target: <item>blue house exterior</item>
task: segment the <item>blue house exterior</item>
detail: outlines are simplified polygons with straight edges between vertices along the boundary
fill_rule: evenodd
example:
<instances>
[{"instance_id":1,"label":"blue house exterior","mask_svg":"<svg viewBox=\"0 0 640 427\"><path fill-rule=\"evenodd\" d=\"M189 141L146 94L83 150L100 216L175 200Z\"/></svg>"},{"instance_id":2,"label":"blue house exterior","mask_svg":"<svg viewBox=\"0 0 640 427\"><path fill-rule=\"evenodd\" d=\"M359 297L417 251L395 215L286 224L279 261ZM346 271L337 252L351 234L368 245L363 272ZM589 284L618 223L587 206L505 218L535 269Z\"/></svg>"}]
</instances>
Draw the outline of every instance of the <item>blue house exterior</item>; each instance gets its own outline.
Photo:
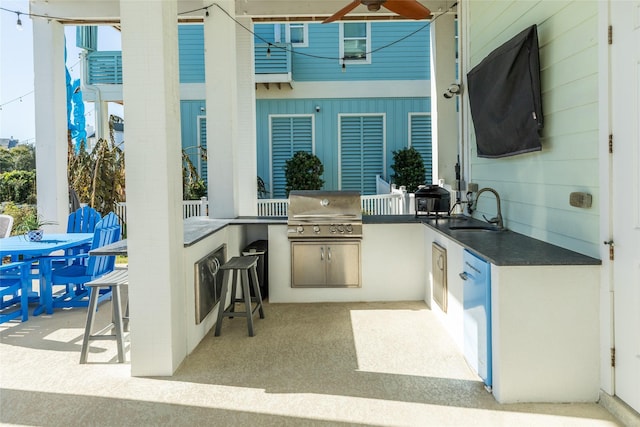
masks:
<instances>
[{"instance_id":1,"label":"blue house exterior","mask_svg":"<svg viewBox=\"0 0 640 427\"><path fill-rule=\"evenodd\" d=\"M264 180L270 198L286 198L284 164L296 151L308 151L318 156L324 167L324 190L356 190L364 194L376 194L376 175L392 182L393 152L411 146L421 153L427 170L425 182L431 182L432 167L430 97L430 34L428 21L355 21L328 24L314 23L254 23L254 59L256 83L256 120L257 174ZM207 145L206 122L206 104L201 87L205 80L204 55L204 30L201 24L179 25L179 62L181 87L191 87L188 96L182 96L180 105L182 146L206 182L207 176L207 163L199 154ZM89 84L106 84L113 75L113 84L122 84L120 52L96 52L88 54ZM115 72L104 72L114 66Z\"/></svg>"},{"instance_id":2,"label":"blue house exterior","mask_svg":"<svg viewBox=\"0 0 640 427\"><path fill-rule=\"evenodd\" d=\"M429 88L429 30L426 22L394 22L262 24L255 24L256 119L258 174L264 181L272 198L285 197L284 163L297 151L310 151L320 158L324 167L325 190L357 190L365 194L376 194L376 175L391 180L393 151L412 146L421 152L427 168L427 181L431 176L431 126ZM203 28L199 25L182 25L179 29L181 83L204 82ZM191 154L195 163L199 164L192 148L206 143L205 100L182 100L181 105L183 147ZM394 96L394 87L409 83L423 87L423 93L412 96ZM362 48L357 58L348 58L350 45ZM346 35L350 32L363 35L362 39L351 43Z\"/></svg>"}]
</instances>

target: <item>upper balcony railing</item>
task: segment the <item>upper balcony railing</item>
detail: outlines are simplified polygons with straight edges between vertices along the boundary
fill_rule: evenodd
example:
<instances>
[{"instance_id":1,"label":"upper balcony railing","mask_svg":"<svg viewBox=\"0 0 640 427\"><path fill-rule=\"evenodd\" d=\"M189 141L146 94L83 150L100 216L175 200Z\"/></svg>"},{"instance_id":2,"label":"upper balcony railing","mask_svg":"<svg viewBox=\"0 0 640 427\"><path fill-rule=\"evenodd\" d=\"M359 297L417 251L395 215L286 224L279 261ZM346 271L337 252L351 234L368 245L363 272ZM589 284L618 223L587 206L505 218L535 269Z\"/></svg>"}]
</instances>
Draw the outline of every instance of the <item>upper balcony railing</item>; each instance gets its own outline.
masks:
<instances>
[{"instance_id":1,"label":"upper balcony railing","mask_svg":"<svg viewBox=\"0 0 640 427\"><path fill-rule=\"evenodd\" d=\"M272 44L262 43L256 43L254 49L255 73L257 74L291 74L291 45L286 43L276 43Z\"/></svg>"},{"instance_id":2,"label":"upper balcony railing","mask_svg":"<svg viewBox=\"0 0 640 427\"><path fill-rule=\"evenodd\" d=\"M256 82L261 83L287 83L292 81L291 68L291 57L290 44L281 43L268 44L264 43L255 44L254 54ZM99 84L122 84L122 58L121 51L96 51L87 55L88 84L92 85Z\"/></svg>"},{"instance_id":3,"label":"upper balcony railing","mask_svg":"<svg viewBox=\"0 0 640 427\"><path fill-rule=\"evenodd\" d=\"M89 54L87 59L88 79L88 84L92 85L99 84L122 84L122 58L121 51L96 51Z\"/></svg>"}]
</instances>

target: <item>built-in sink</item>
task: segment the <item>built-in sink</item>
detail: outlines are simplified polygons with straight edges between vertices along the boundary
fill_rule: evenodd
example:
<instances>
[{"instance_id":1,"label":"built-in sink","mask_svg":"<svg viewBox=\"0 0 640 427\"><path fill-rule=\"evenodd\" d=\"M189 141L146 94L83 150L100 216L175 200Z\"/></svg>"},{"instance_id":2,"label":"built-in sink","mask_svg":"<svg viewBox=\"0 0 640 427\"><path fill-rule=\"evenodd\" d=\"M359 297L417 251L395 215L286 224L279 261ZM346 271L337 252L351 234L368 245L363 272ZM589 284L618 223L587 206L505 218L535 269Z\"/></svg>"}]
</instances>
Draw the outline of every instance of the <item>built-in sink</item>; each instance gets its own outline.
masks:
<instances>
[{"instance_id":1,"label":"built-in sink","mask_svg":"<svg viewBox=\"0 0 640 427\"><path fill-rule=\"evenodd\" d=\"M498 227L493 225L487 224L474 224L476 225L468 224L463 225L449 225L448 228L455 231L482 231L493 232L504 231L504 229Z\"/></svg>"}]
</instances>

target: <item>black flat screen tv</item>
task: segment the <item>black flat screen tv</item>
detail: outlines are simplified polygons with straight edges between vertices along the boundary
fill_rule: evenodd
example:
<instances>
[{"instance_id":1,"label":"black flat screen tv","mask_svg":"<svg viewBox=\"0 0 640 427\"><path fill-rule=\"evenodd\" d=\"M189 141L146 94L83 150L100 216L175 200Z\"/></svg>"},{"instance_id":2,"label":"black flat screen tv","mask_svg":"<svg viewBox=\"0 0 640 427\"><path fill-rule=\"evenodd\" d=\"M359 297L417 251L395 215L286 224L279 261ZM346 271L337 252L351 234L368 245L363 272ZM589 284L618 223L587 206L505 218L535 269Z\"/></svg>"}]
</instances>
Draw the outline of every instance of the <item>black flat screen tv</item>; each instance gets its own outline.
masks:
<instances>
[{"instance_id":1,"label":"black flat screen tv","mask_svg":"<svg viewBox=\"0 0 640 427\"><path fill-rule=\"evenodd\" d=\"M541 150L540 134L543 128L543 115L541 97L540 72L540 64L538 47L537 26L533 25L493 51L467 74L467 87L473 123L475 131L478 157L498 158Z\"/></svg>"}]
</instances>

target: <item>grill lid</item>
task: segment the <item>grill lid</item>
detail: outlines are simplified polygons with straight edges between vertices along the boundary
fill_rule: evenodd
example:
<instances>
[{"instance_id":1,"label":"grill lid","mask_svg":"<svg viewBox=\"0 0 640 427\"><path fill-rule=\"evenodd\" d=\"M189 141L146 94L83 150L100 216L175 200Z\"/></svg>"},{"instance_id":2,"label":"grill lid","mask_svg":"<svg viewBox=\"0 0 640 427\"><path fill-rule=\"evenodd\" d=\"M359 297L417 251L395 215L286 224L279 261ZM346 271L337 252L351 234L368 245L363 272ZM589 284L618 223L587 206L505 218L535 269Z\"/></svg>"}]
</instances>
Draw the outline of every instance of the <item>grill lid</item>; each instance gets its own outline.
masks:
<instances>
[{"instance_id":1,"label":"grill lid","mask_svg":"<svg viewBox=\"0 0 640 427\"><path fill-rule=\"evenodd\" d=\"M444 199L442 198L450 199L450 194L447 190L443 188L438 185L429 185L419 188L415 192L415 197L426 197L438 199Z\"/></svg>"},{"instance_id":2,"label":"grill lid","mask_svg":"<svg viewBox=\"0 0 640 427\"><path fill-rule=\"evenodd\" d=\"M288 222L361 222L362 218L360 197L360 193L356 191L336 191L297 190L289 192L289 211Z\"/></svg>"}]
</instances>

